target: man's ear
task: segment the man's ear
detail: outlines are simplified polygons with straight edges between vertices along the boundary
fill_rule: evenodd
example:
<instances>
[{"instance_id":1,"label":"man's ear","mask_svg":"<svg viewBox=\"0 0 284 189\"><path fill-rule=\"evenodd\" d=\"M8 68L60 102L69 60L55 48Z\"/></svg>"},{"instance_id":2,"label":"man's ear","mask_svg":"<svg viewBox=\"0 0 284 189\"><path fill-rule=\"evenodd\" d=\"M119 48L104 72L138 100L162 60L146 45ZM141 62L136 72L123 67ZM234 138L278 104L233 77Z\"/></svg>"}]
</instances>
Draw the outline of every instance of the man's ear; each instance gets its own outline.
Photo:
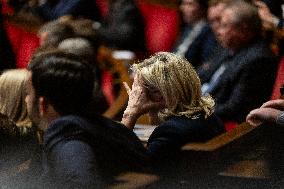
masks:
<instances>
[{"instance_id":1,"label":"man's ear","mask_svg":"<svg viewBox=\"0 0 284 189\"><path fill-rule=\"evenodd\" d=\"M39 37L40 39L40 45L44 45L47 40L49 34L47 33L49 32L42 32Z\"/></svg>"},{"instance_id":2,"label":"man's ear","mask_svg":"<svg viewBox=\"0 0 284 189\"><path fill-rule=\"evenodd\" d=\"M48 106L48 105L47 101L45 97L39 97L39 104L38 102L39 106L39 113L41 117L45 116L47 112Z\"/></svg>"}]
</instances>

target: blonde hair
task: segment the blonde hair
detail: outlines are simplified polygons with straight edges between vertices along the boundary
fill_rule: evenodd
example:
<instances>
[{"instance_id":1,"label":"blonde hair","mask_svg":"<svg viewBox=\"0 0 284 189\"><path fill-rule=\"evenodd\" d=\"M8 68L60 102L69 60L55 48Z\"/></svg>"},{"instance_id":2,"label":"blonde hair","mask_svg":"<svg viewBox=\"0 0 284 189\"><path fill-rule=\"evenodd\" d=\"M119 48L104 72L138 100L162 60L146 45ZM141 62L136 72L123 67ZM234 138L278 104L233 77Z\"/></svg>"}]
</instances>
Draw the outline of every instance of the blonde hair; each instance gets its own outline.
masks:
<instances>
[{"instance_id":1,"label":"blonde hair","mask_svg":"<svg viewBox=\"0 0 284 189\"><path fill-rule=\"evenodd\" d=\"M25 101L26 94L25 90L27 81L28 71L24 69L11 69L13 70L8 70L3 73L0 77L0 113L5 115L10 119L15 122L17 126L22 127L31 127L31 122L29 118L28 119L27 109Z\"/></svg>"},{"instance_id":2,"label":"blonde hair","mask_svg":"<svg viewBox=\"0 0 284 189\"><path fill-rule=\"evenodd\" d=\"M162 120L170 116L185 116L189 118L194 118L202 114L206 117L212 114L215 103L213 99L209 96L201 96L201 85L200 80L196 72L191 64L184 58L178 55L172 53L166 52L161 52L155 54L151 57L138 64L134 64L132 68L135 73L141 80L143 85L148 88L152 88L158 90L161 94L165 101L166 108L159 112L159 116Z\"/></svg>"}]
</instances>

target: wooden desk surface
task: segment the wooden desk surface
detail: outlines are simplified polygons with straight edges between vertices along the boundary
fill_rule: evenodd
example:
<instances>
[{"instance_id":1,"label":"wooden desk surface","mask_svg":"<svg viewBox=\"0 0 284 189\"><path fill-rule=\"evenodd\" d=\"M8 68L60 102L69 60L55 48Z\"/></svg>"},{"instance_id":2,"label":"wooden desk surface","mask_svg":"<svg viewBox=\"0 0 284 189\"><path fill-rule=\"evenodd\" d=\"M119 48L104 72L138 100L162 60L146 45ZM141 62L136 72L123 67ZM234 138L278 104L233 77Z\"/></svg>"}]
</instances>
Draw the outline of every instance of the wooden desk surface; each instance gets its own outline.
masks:
<instances>
[{"instance_id":1,"label":"wooden desk surface","mask_svg":"<svg viewBox=\"0 0 284 189\"><path fill-rule=\"evenodd\" d=\"M120 175L116 178L117 183L108 187L108 189L135 189L144 187L153 183L159 180L159 177L157 176L156 175L143 173L130 172L128 173L124 173Z\"/></svg>"}]
</instances>

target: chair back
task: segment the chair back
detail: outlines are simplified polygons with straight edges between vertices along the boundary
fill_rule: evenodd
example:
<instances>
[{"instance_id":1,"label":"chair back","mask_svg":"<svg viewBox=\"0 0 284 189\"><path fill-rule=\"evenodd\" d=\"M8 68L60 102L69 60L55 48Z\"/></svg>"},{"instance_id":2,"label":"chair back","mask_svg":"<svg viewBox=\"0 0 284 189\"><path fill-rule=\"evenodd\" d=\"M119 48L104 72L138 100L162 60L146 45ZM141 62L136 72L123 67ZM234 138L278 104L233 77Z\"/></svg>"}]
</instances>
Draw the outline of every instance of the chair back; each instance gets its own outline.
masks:
<instances>
[{"instance_id":1,"label":"chair back","mask_svg":"<svg viewBox=\"0 0 284 189\"><path fill-rule=\"evenodd\" d=\"M280 93L280 89L284 83L284 56L283 56L278 67L278 69L275 82L274 85L272 94L271 99L272 100L279 99L281 95Z\"/></svg>"},{"instance_id":2,"label":"chair back","mask_svg":"<svg viewBox=\"0 0 284 189\"><path fill-rule=\"evenodd\" d=\"M145 27L145 33L146 45L147 49L150 54L161 51L170 51L177 37L179 29L179 20L180 22L178 10L179 9L175 8L167 7L162 5L154 4L139 0L138 3L138 7L140 8L142 15L144 19Z\"/></svg>"}]
</instances>

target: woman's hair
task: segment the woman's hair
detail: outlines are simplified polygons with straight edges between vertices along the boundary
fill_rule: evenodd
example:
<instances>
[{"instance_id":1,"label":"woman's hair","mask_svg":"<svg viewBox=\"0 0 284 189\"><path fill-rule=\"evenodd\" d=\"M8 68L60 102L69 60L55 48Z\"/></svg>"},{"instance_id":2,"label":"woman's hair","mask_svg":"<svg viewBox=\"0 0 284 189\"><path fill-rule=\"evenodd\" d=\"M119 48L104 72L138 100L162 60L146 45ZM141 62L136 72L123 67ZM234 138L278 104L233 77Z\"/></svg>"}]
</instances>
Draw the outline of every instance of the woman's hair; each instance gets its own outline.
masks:
<instances>
[{"instance_id":1,"label":"woman's hair","mask_svg":"<svg viewBox=\"0 0 284 189\"><path fill-rule=\"evenodd\" d=\"M159 112L159 116L163 119L170 116L185 116L191 118L198 115L202 114L206 117L212 114L214 105L215 105L214 100L209 96L201 96L201 85L200 80L196 72L191 64L184 58L178 55L172 53L164 52L160 52L138 64L133 64L133 70L138 76L141 80L142 83L146 88L158 90L161 94L164 100L167 107ZM151 89L149 92L151 93Z\"/></svg>"},{"instance_id":2,"label":"woman's hair","mask_svg":"<svg viewBox=\"0 0 284 189\"><path fill-rule=\"evenodd\" d=\"M13 70L8 70L3 73L0 77L0 113L7 116L10 119L15 122L17 126L22 127L29 127L31 126L31 122L29 118L28 119L27 109L25 101L26 93L26 85L27 81L28 71L24 69L11 69Z\"/></svg>"}]
</instances>

